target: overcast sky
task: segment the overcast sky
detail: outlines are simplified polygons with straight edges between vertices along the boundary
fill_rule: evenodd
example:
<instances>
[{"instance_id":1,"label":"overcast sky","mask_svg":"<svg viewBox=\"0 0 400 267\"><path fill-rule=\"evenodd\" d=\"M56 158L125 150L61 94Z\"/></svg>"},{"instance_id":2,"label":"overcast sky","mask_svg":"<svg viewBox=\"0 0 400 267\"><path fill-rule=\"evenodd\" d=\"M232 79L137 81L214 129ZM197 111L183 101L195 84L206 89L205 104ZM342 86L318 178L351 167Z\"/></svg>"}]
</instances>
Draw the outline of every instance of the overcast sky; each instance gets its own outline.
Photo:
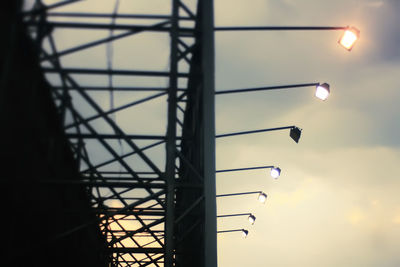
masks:
<instances>
[{"instance_id":1,"label":"overcast sky","mask_svg":"<svg viewBox=\"0 0 400 267\"><path fill-rule=\"evenodd\" d=\"M217 133L293 125L304 129L298 145L289 138L288 131L259 134L217 140L217 169L264 165L279 165L283 172L279 180L272 180L263 170L231 174L217 175L218 193L264 190L269 197L265 205L257 203L255 197L241 197L237 199L218 199L218 213L252 212L258 218L253 226L246 225L245 217L234 219L219 219L219 228L248 228L249 236L243 240L239 234L219 235L219 266L394 266L400 266L400 198L399 194L400 132L399 114L400 36L400 0L379 1L357 0L322 1L318 0L293 1L261 0L245 1L235 0L231 1L215 0L215 25L280 26L355 26L361 30L361 38L350 53L336 43L342 32L335 31L227 33L216 33L217 89L228 89L327 81L331 86L331 96L323 103L313 96L313 88L304 88L223 96L217 96Z\"/></svg>"},{"instance_id":2,"label":"overcast sky","mask_svg":"<svg viewBox=\"0 0 400 267\"><path fill-rule=\"evenodd\" d=\"M267 165L277 165L283 170L279 180L273 180L265 170L217 174L217 194L262 190L269 195L266 204L258 203L255 195L225 198L218 198L218 214L253 213L257 218L254 225L249 225L244 217L218 219L218 230L247 228L249 236L244 240L239 233L218 234L219 267L251 266L314 267L325 266L364 267L373 266L400 267L400 197L398 193L400 182L398 173L400 162L399 84L400 68L400 0L215 0L215 26L354 26L361 30L361 38L350 53L337 44L341 31L216 32L216 89L221 90L304 83L327 82L331 87L331 95L324 103L314 97L314 87L216 96L216 134L295 125L304 130L298 145L289 136L289 130L217 139L217 169L223 169ZM115 42L113 52L113 67L123 69L141 69L167 71L169 58L168 35L147 33ZM165 133L166 98L162 97L143 105L118 113L114 118L127 133L144 134ZM106 46L100 46L91 50L63 57L62 66L106 68ZM62 50L87 41L108 36L109 32L93 32L58 30L54 32L57 47ZM135 8L131 7L132 1L121 1L119 13L146 13L169 14L169 4L159 0L135 1ZM82 1L79 11L112 12L115 1ZM139 85L168 86L165 79L151 80L114 77L114 85ZM94 163L112 157L96 144L88 142L87 146ZM82 85L108 85L107 78L74 76ZM116 94L113 105L118 106L147 94ZM108 93L90 95L107 111L111 104ZM96 114L75 94L73 102L87 115ZM161 148L150 153L161 167L164 163L163 159L156 155L165 151ZM100 119L91 124L107 132L112 132ZM47 76L54 83L59 82L56 76ZM129 152L125 146L120 146L121 154ZM67 6L59 11L77 11Z\"/></svg>"}]
</instances>

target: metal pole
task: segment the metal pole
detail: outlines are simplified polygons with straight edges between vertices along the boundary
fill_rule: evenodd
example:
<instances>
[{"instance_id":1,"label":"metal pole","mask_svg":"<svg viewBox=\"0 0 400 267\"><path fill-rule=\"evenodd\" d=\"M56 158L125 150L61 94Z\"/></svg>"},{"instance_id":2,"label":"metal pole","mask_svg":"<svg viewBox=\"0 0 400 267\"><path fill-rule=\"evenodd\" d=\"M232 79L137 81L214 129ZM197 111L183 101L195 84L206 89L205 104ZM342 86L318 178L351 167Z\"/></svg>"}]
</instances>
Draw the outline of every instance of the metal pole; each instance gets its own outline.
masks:
<instances>
[{"instance_id":1,"label":"metal pole","mask_svg":"<svg viewBox=\"0 0 400 267\"><path fill-rule=\"evenodd\" d=\"M204 267L217 267L217 242L216 199L215 166L215 83L214 79L215 71L215 67L214 62L215 58L214 43L214 21L213 0L201 0L199 5L202 16L201 23L202 34L201 38L202 42L202 57L203 89L202 100L203 120L204 124L203 133L204 137L203 141L204 161L204 187L205 209L205 235L204 239L205 245L205 258Z\"/></svg>"},{"instance_id":2,"label":"metal pole","mask_svg":"<svg viewBox=\"0 0 400 267\"><path fill-rule=\"evenodd\" d=\"M178 28L179 4L179 0L172 0L172 13L171 38L171 52L170 75L170 85L168 91L168 121L166 151L167 155L166 162L166 178L167 182L166 205L165 239L165 253L164 257L165 263L165 267L174 267L174 232L175 210L175 170L176 148L176 139L177 97L178 75Z\"/></svg>"},{"instance_id":3,"label":"metal pole","mask_svg":"<svg viewBox=\"0 0 400 267\"><path fill-rule=\"evenodd\" d=\"M243 171L248 170L265 169L270 169L275 167L273 166L261 166L257 167L250 167L244 168L228 169L220 170L216 170L216 173L227 172Z\"/></svg>"},{"instance_id":4,"label":"metal pole","mask_svg":"<svg viewBox=\"0 0 400 267\"><path fill-rule=\"evenodd\" d=\"M297 126L288 126L284 127L272 128L256 130L248 131L239 132L224 134L214 136L217 138L226 137L234 136L239 135L241 135L250 134L263 132L274 131L288 129L292 129L296 127Z\"/></svg>"},{"instance_id":5,"label":"metal pole","mask_svg":"<svg viewBox=\"0 0 400 267\"><path fill-rule=\"evenodd\" d=\"M265 26L267 27L262 26L242 27L232 26L234 27L215 27L214 30L217 31L274 31L291 30L289 31L296 30L304 31L307 30L344 30L348 29L348 27L338 26L340 27L334 26Z\"/></svg>"},{"instance_id":6,"label":"metal pole","mask_svg":"<svg viewBox=\"0 0 400 267\"><path fill-rule=\"evenodd\" d=\"M243 213L239 214L232 214L222 215L218 215L217 218L231 217L242 216L249 216L253 214L251 213Z\"/></svg>"},{"instance_id":7,"label":"metal pole","mask_svg":"<svg viewBox=\"0 0 400 267\"><path fill-rule=\"evenodd\" d=\"M236 193L224 194L216 195L216 197L220 197L235 196L239 195L254 194L260 194L264 192L260 191L255 191L253 192L246 192Z\"/></svg>"},{"instance_id":8,"label":"metal pole","mask_svg":"<svg viewBox=\"0 0 400 267\"><path fill-rule=\"evenodd\" d=\"M293 88L306 87L317 86L321 83L308 83L304 84L297 84L289 85L273 86L254 88L238 89L226 90L216 91L215 94L218 95L223 94L242 93L246 92L263 91L271 90L286 89Z\"/></svg>"}]
</instances>

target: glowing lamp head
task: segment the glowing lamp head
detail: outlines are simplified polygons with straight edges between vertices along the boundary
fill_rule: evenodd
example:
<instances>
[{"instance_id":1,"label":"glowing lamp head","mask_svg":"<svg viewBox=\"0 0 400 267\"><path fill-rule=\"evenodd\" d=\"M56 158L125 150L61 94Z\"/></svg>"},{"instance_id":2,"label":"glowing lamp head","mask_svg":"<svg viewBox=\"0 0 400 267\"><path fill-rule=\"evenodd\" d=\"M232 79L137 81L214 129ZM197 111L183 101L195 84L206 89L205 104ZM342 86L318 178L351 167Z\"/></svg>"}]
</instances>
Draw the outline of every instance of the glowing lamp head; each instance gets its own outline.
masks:
<instances>
[{"instance_id":1,"label":"glowing lamp head","mask_svg":"<svg viewBox=\"0 0 400 267\"><path fill-rule=\"evenodd\" d=\"M277 167L273 167L271 170L271 174L270 172L272 178L276 179L280 176L281 170L281 169Z\"/></svg>"},{"instance_id":2,"label":"glowing lamp head","mask_svg":"<svg viewBox=\"0 0 400 267\"><path fill-rule=\"evenodd\" d=\"M254 215L250 214L248 218L248 221L251 222L249 223L253 225L255 223L256 217Z\"/></svg>"},{"instance_id":3,"label":"glowing lamp head","mask_svg":"<svg viewBox=\"0 0 400 267\"><path fill-rule=\"evenodd\" d=\"M258 197L258 201L262 203L266 203L265 202L267 198L267 195L265 193L261 192Z\"/></svg>"},{"instance_id":4,"label":"glowing lamp head","mask_svg":"<svg viewBox=\"0 0 400 267\"><path fill-rule=\"evenodd\" d=\"M330 93L330 88L329 84L325 83L321 84L316 87L315 96L323 101L327 99Z\"/></svg>"},{"instance_id":5,"label":"glowing lamp head","mask_svg":"<svg viewBox=\"0 0 400 267\"><path fill-rule=\"evenodd\" d=\"M345 31L344 33L339 40L339 44L349 51L351 51L351 50L356 42L360 35L360 31L354 27L348 27Z\"/></svg>"},{"instance_id":6,"label":"glowing lamp head","mask_svg":"<svg viewBox=\"0 0 400 267\"><path fill-rule=\"evenodd\" d=\"M244 238L246 238L248 234L248 230L242 229L242 234Z\"/></svg>"}]
</instances>

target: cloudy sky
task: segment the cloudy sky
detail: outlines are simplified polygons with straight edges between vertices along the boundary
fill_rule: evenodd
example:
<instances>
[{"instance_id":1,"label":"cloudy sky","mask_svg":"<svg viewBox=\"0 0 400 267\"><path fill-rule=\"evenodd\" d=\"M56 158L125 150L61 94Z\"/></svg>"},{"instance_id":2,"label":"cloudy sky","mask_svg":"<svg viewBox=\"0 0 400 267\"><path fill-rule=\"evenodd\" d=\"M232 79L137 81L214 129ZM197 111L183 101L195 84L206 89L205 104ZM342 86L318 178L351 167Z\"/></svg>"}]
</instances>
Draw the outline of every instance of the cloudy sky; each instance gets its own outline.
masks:
<instances>
[{"instance_id":1,"label":"cloudy sky","mask_svg":"<svg viewBox=\"0 0 400 267\"><path fill-rule=\"evenodd\" d=\"M215 21L217 26L355 26L361 30L361 38L350 53L336 43L342 32L332 31L216 33L216 89L228 89L315 82L328 82L331 86L331 96L323 103L313 96L313 88L303 88L222 96L216 98L217 133L295 125L303 129L301 140L297 145L291 140L287 130L217 140L217 169L267 165L279 165L283 175L277 180L273 180L263 171L217 174L217 193L263 190L269 195L266 205L259 204L252 196L218 199L218 213L230 213L253 212L257 218L256 224L249 226L245 217L219 219L219 228L247 228L250 234L245 240L235 233L219 235L219 266L399 266L400 228L400 182L398 173L400 160L400 126L398 117L400 93L398 78L400 74L400 21L397 15L400 11L400 1L346 0L331 1L309 0L300 1L286 0L270 0L234 1L215 0Z\"/></svg>"},{"instance_id":2,"label":"cloudy sky","mask_svg":"<svg viewBox=\"0 0 400 267\"><path fill-rule=\"evenodd\" d=\"M400 68L400 0L395 0L215 0L215 26L354 26L361 30L361 38L350 53L337 44L341 31L216 32L216 90L222 90L305 83L326 82L331 85L331 95L324 103L314 97L314 88L302 88L216 96L216 134L295 125L304 130L298 145L290 139L288 130L217 139L217 169L224 169L268 165L276 165L282 169L282 176L275 181L263 170L217 174L217 194L262 190L269 195L266 204L258 203L255 195L224 198L218 198L218 214L253 213L257 218L255 225L249 225L244 217L218 219L218 230L247 228L249 236L244 240L239 233L218 234L218 267L253 266L303 267L332 266L357 267L380 266L391 267L400 266L400 197L398 193L400 182L398 173L400 162L399 84ZM126 68L168 71L168 35L148 33L118 41L113 46L112 63L115 68ZM116 114L114 119L126 133L152 134L165 132L166 97L161 97L149 103ZM99 46L91 50L62 57L62 66L106 68L107 46ZM107 37L110 32L93 32L58 30L54 33L57 48L61 50L92 40ZM134 9L131 1L121 1L119 12L169 14L169 4L159 0L136 1ZM105 111L112 105L119 106L149 94L116 94L112 104L108 92L92 96ZM67 7L59 11L112 12L115 1L83 1L79 10ZM146 80L115 77L113 83L117 86L135 85L168 86L166 79ZM93 162L102 162L111 156L96 144L87 142L88 151L95 155ZM90 77L75 75L75 79L83 85L108 85L107 77ZM95 113L75 94L73 102L87 117ZM100 120L95 120L92 125L106 132L113 132ZM150 153L155 160L165 150L161 148ZM47 75L54 84L60 83L56 76ZM130 152L123 145L114 143L124 153ZM160 158L159 166L165 162Z\"/></svg>"}]
</instances>

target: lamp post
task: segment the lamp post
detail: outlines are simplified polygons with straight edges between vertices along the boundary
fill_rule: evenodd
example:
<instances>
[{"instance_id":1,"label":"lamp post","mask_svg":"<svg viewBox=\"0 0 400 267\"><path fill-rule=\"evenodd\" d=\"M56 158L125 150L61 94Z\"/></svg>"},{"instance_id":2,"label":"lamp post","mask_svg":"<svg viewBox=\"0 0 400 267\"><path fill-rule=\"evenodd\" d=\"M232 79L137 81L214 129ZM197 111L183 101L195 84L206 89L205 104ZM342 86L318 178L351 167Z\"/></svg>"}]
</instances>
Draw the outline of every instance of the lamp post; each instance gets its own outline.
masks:
<instances>
[{"instance_id":1,"label":"lamp post","mask_svg":"<svg viewBox=\"0 0 400 267\"><path fill-rule=\"evenodd\" d=\"M246 192L234 193L222 194L216 195L217 199L219 197L225 197L236 196L243 195L254 194L258 194L258 201L262 203L265 203L267 196L268 195L261 191L254 191L250 192Z\"/></svg>"},{"instance_id":2,"label":"lamp post","mask_svg":"<svg viewBox=\"0 0 400 267\"><path fill-rule=\"evenodd\" d=\"M261 26L240 27L232 26L234 27L228 26L230 27L214 27L214 31L301 31L314 30L312 31L319 30L337 30L344 31L338 42L342 46L350 52L355 43L360 37L360 31L356 27L344 26L346 27L324 26L265 26L267 27Z\"/></svg>"},{"instance_id":3,"label":"lamp post","mask_svg":"<svg viewBox=\"0 0 400 267\"><path fill-rule=\"evenodd\" d=\"M223 233L238 232L242 232L243 237L246 238L248 234L248 230L244 229L234 229L230 230L225 230L217 231L218 234Z\"/></svg>"},{"instance_id":4,"label":"lamp post","mask_svg":"<svg viewBox=\"0 0 400 267\"><path fill-rule=\"evenodd\" d=\"M243 93L259 91L265 91L283 89L295 88L310 87L315 87L315 96L320 99L325 101L327 97L328 97L330 92L329 88L329 84L325 83L306 83L302 84L282 85L277 86L259 87L255 88L235 89L216 91L215 94L216 95L230 94L237 93ZM326 89L323 91L321 90Z\"/></svg>"},{"instance_id":5,"label":"lamp post","mask_svg":"<svg viewBox=\"0 0 400 267\"><path fill-rule=\"evenodd\" d=\"M239 214L232 214L222 215L218 215L217 218L233 217L240 216L248 216L247 218L249 222L249 223L253 225L255 223L256 217L251 213L241 213Z\"/></svg>"},{"instance_id":6,"label":"lamp post","mask_svg":"<svg viewBox=\"0 0 400 267\"><path fill-rule=\"evenodd\" d=\"M280 176L281 170L279 167L273 166L258 166L256 167L249 167L232 169L228 169L216 170L216 173L229 172L244 171L249 170L266 169L271 169L271 173L270 173L273 178L276 179Z\"/></svg>"},{"instance_id":7,"label":"lamp post","mask_svg":"<svg viewBox=\"0 0 400 267\"><path fill-rule=\"evenodd\" d=\"M237 132L224 134L217 135L214 137L218 138L234 136L241 135L258 133L263 132L275 131L280 130L290 129L290 136L297 144L300 138L302 129L301 129L296 126L286 126L284 127L271 128L248 131Z\"/></svg>"}]
</instances>

